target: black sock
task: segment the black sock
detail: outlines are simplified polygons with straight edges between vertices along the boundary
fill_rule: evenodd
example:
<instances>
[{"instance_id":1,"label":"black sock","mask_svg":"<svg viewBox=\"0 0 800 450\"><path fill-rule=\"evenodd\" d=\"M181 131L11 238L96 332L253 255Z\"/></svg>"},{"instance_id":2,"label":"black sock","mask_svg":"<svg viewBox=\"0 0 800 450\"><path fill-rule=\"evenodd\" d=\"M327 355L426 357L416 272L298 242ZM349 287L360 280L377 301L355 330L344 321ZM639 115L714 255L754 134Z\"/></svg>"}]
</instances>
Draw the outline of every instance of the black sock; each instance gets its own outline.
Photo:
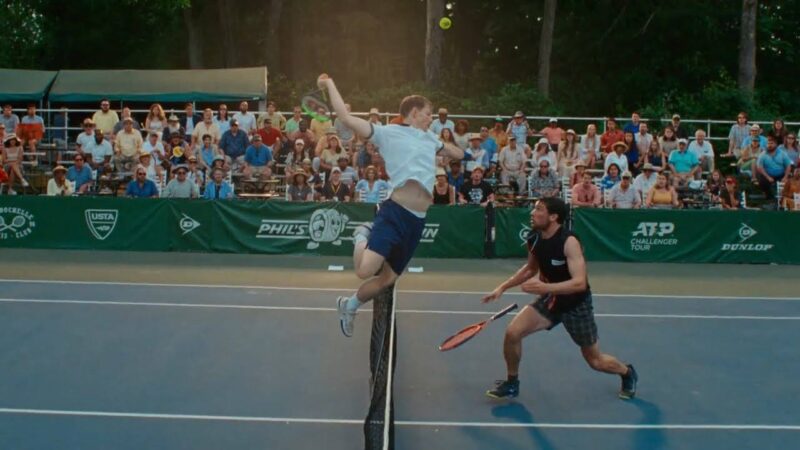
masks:
<instances>
[{"instance_id":1,"label":"black sock","mask_svg":"<svg viewBox=\"0 0 800 450\"><path fill-rule=\"evenodd\" d=\"M517 382L518 380L518 375L508 375L508 381L511 382Z\"/></svg>"}]
</instances>

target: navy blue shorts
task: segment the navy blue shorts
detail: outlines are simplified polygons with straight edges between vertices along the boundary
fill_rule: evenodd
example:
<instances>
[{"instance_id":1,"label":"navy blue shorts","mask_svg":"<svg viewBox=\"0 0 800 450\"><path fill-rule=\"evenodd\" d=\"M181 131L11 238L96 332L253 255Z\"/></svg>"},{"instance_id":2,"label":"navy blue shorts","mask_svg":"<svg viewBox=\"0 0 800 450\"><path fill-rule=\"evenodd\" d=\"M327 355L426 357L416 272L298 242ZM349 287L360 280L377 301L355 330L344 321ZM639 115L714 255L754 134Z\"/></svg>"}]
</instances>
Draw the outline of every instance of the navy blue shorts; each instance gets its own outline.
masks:
<instances>
[{"instance_id":1,"label":"navy blue shorts","mask_svg":"<svg viewBox=\"0 0 800 450\"><path fill-rule=\"evenodd\" d=\"M389 198L382 203L375 218L372 230L367 243L367 248L383 256L395 274L402 274L412 257L420 241L425 223L425 219L416 216L406 209Z\"/></svg>"}]
</instances>

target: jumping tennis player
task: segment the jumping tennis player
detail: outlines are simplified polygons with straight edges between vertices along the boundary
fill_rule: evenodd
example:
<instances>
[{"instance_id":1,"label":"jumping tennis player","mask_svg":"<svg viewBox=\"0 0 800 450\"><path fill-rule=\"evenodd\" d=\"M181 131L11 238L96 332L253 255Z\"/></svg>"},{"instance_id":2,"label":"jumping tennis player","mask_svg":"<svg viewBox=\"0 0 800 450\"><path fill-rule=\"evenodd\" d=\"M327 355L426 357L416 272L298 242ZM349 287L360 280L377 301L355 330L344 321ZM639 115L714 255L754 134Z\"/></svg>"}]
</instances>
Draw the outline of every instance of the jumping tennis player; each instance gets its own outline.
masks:
<instances>
[{"instance_id":1,"label":"jumping tennis player","mask_svg":"<svg viewBox=\"0 0 800 450\"><path fill-rule=\"evenodd\" d=\"M632 365L625 365L611 355L601 353L598 343L598 334L593 312L591 292L582 247L576 236L562 225L567 214L567 206L562 200L555 198L545 198L538 201L531 213L531 224L532 232L527 242L529 253L527 263L491 293L483 298L484 304L496 300L507 290L519 285L524 292L539 295L537 300L524 308L510 323L505 334L503 352L507 367L507 379L498 383L485 394L494 398L505 398L516 397L519 393L518 371L522 353L521 339L540 330L549 330L562 323L574 342L580 347L582 355L592 369L621 376L622 380L619 398L630 399L635 395L638 376Z\"/></svg>"},{"instance_id":2,"label":"jumping tennis player","mask_svg":"<svg viewBox=\"0 0 800 450\"><path fill-rule=\"evenodd\" d=\"M326 90L338 119L362 138L374 142L384 160L392 189L391 197L381 204L373 224L359 226L354 232L354 264L357 277L366 280L352 297L338 297L337 304L342 332L348 337L352 336L356 312L359 307L396 281L408 264L421 238L427 210L432 203L432 192L435 180L435 160L437 153L459 160L464 157L463 151L455 145L443 142L429 128L432 121L432 105L425 97L418 95L406 96L399 105L402 123L376 127L365 120L350 115L332 79L323 73L318 79L318 87Z\"/></svg>"}]
</instances>

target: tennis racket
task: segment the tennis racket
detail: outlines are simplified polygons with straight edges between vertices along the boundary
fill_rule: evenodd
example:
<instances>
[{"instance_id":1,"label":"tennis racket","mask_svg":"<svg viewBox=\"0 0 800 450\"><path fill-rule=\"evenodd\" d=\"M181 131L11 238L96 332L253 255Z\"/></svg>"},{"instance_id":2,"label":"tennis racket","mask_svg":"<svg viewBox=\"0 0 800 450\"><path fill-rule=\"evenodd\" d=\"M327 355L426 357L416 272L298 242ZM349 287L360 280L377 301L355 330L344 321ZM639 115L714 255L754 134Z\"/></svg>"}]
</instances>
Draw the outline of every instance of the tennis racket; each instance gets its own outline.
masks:
<instances>
[{"instance_id":1,"label":"tennis racket","mask_svg":"<svg viewBox=\"0 0 800 450\"><path fill-rule=\"evenodd\" d=\"M439 347L439 351L448 351L458 347L470 340L480 332L491 322L502 317L517 308L518 304L512 304L492 316L487 320L473 324L461 330L455 334L445 339Z\"/></svg>"},{"instance_id":2,"label":"tennis racket","mask_svg":"<svg viewBox=\"0 0 800 450\"><path fill-rule=\"evenodd\" d=\"M321 122L329 121L331 108L328 102L327 94L324 90L321 89L312 91L304 95L301 99L301 108L305 114ZM319 113L320 109L324 110L324 114Z\"/></svg>"}]
</instances>

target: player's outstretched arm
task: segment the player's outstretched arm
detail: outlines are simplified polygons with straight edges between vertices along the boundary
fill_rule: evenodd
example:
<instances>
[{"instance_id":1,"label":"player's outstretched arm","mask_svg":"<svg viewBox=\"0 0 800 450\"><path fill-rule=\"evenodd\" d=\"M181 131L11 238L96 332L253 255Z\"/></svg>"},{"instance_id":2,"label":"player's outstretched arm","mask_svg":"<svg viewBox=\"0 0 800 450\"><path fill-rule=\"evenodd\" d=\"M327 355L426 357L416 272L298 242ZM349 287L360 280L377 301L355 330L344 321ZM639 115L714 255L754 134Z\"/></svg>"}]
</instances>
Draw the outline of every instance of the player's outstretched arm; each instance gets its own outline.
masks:
<instances>
[{"instance_id":1,"label":"player's outstretched arm","mask_svg":"<svg viewBox=\"0 0 800 450\"><path fill-rule=\"evenodd\" d=\"M488 303L496 300L501 297L504 292L514 287L519 286L535 276L538 272L538 264L533 256L533 254L529 253L528 258L528 262L520 268L517 272L504 282L497 286L494 291L482 298L482 303Z\"/></svg>"},{"instance_id":2,"label":"player's outstretched arm","mask_svg":"<svg viewBox=\"0 0 800 450\"><path fill-rule=\"evenodd\" d=\"M371 126L366 120L353 116L348 112L342 97L331 78L326 74L321 74L318 78L317 83L320 89L326 89L330 98L331 104L335 111L338 119L343 121L345 125L362 138L366 138L370 137L372 130Z\"/></svg>"},{"instance_id":3,"label":"player's outstretched arm","mask_svg":"<svg viewBox=\"0 0 800 450\"><path fill-rule=\"evenodd\" d=\"M440 152L443 155L451 158L460 160L464 158L464 151L459 147L453 143L445 142L443 148Z\"/></svg>"}]
</instances>

